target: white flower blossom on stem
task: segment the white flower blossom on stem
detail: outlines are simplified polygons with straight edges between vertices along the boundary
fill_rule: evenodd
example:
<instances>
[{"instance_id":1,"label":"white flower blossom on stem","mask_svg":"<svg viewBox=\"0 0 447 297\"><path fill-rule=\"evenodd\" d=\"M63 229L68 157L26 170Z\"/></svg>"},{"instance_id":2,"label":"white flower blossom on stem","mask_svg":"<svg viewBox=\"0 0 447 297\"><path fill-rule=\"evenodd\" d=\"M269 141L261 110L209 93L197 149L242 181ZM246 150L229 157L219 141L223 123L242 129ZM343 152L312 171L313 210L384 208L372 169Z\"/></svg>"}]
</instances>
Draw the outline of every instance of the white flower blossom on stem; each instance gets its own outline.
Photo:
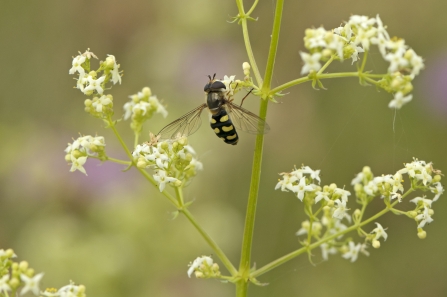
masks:
<instances>
[{"instance_id":1,"label":"white flower blossom on stem","mask_svg":"<svg viewBox=\"0 0 447 297\"><path fill-rule=\"evenodd\" d=\"M39 283L42 278L44 274L45 273L40 273L36 275L33 277L29 277L23 273L19 275L21 279L25 284L24 288L21 291L21 295L23 295L30 291L35 295L39 295L39 291L40 291L39 287Z\"/></svg>"},{"instance_id":2,"label":"white flower blossom on stem","mask_svg":"<svg viewBox=\"0 0 447 297\"><path fill-rule=\"evenodd\" d=\"M121 76L119 73L119 69L120 65L117 64L116 60L114 55L108 55L108 58L106 58L106 61L112 64L113 64L113 68L111 72L112 74L112 80L113 84L115 84L119 82L121 85Z\"/></svg>"},{"instance_id":3,"label":"white flower blossom on stem","mask_svg":"<svg viewBox=\"0 0 447 297\"><path fill-rule=\"evenodd\" d=\"M296 193L299 200L302 202L305 194L305 192L312 191L315 189L310 185L306 185L306 180L304 177L300 179L299 184L292 187L294 192Z\"/></svg>"},{"instance_id":4,"label":"white flower blossom on stem","mask_svg":"<svg viewBox=\"0 0 447 297\"><path fill-rule=\"evenodd\" d=\"M315 53L311 55L307 53L303 52L300 52L301 57L304 63L304 66L302 67L301 74L306 74L311 72L312 71L317 71L321 68L321 64L319 61L321 57L321 53Z\"/></svg>"},{"instance_id":5,"label":"white flower blossom on stem","mask_svg":"<svg viewBox=\"0 0 447 297\"><path fill-rule=\"evenodd\" d=\"M297 181L298 180L297 177L289 173L281 173L279 174L283 176L283 179L278 181L277 185L275 186L275 190L281 188L281 191L288 191L286 190L294 191L293 187L293 183Z\"/></svg>"},{"instance_id":6,"label":"white flower blossom on stem","mask_svg":"<svg viewBox=\"0 0 447 297\"><path fill-rule=\"evenodd\" d=\"M415 203L417 205L423 205L425 207L431 208L432 202L433 202L432 200L421 197L417 197L409 201Z\"/></svg>"},{"instance_id":7,"label":"white flower blossom on stem","mask_svg":"<svg viewBox=\"0 0 447 297\"><path fill-rule=\"evenodd\" d=\"M335 208L333 215L333 217L338 219L342 219L347 216L349 217L346 213L347 209L348 210L346 206L346 202L347 201L338 199L334 201L337 205Z\"/></svg>"},{"instance_id":8,"label":"white flower blossom on stem","mask_svg":"<svg viewBox=\"0 0 447 297\"><path fill-rule=\"evenodd\" d=\"M440 182L439 182L432 184L436 187L432 187L430 188L431 192L436 194L434 198L433 197L433 202L438 200L441 194L442 195L444 191L444 189Z\"/></svg>"},{"instance_id":9,"label":"white flower blossom on stem","mask_svg":"<svg viewBox=\"0 0 447 297\"><path fill-rule=\"evenodd\" d=\"M328 255L331 254L335 254L339 251L336 248L332 246L330 248L329 245L326 243L324 243L320 245L320 246L322 253L322 257L326 262L328 259Z\"/></svg>"},{"instance_id":10,"label":"white flower blossom on stem","mask_svg":"<svg viewBox=\"0 0 447 297\"><path fill-rule=\"evenodd\" d=\"M321 180L319 176L320 174L320 170L312 170L309 166L305 166L302 168L302 172L306 174L309 174L311 178L317 180L320 185Z\"/></svg>"},{"instance_id":11,"label":"white flower blossom on stem","mask_svg":"<svg viewBox=\"0 0 447 297\"><path fill-rule=\"evenodd\" d=\"M101 85L105 79L105 76L101 76L100 78L96 79L94 79L90 74L87 78L88 86L84 88L84 94L87 94L88 92L96 90L97 93L101 95L103 92L104 91Z\"/></svg>"},{"instance_id":12,"label":"white flower blossom on stem","mask_svg":"<svg viewBox=\"0 0 447 297\"><path fill-rule=\"evenodd\" d=\"M84 68L82 66L86 59L86 57L81 55L75 56L72 62L72 67L69 71L69 74L73 74L76 72L77 72L81 75L79 76L84 76L85 72Z\"/></svg>"},{"instance_id":13,"label":"white flower blossom on stem","mask_svg":"<svg viewBox=\"0 0 447 297\"><path fill-rule=\"evenodd\" d=\"M87 156L75 158L72 154L71 156L72 166L70 170L70 172L74 172L74 171L78 170L87 175L85 168L82 166L86 163L87 159Z\"/></svg>"},{"instance_id":14,"label":"white flower blossom on stem","mask_svg":"<svg viewBox=\"0 0 447 297\"><path fill-rule=\"evenodd\" d=\"M93 101L92 106L95 108L96 112L101 112L103 111L103 107L111 104L112 102L110 98L104 95L97 99L99 100Z\"/></svg>"},{"instance_id":15,"label":"white flower blossom on stem","mask_svg":"<svg viewBox=\"0 0 447 297\"><path fill-rule=\"evenodd\" d=\"M11 291L11 288L8 283L10 276L9 274L4 274L0 279L0 294L5 294L3 295L7 296L7 291Z\"/></svg>"},{"instance_id":16,"label":"white flower blossom on stem","mask_svg":"<svg viewBox=\"0 0 447 297\"><path fill-rule=\"evenodd\" d=\"M374 239L377 240L383 237L386 242L386 240L388 235L387 234L385 231L385 229L379 223L375 222L375 224L378 226L370 233L375 233L375 235Z\"/></svg>"},{"instance_id":17,"label":"white flower blossom on stem","mask_svg":"<svg viewBox=\"0 0 447 297\"><path fill-rule=\"evenodd\" d=\"M426 206L424 206L424 210L423 213L420 214L415 217L415 220L419 222L418 228L422 228L427 224L429 224L434 221L433 220L431 217L430 212L430 208L429 208Z\"/></svg>"},{"instance_id":18,"label":"white flower blossom on stem","mask_svg":"<svg viewBox=\"0 0 447 297\"><path fill-rule=\"evenodd\" d=\"M316 192L315 203L317 203L322 199L326 200L328 203L331 199L329 197L330 193L326 191L318 191Z\"/></svg>"},{"instance_id":19,"label":"white flower blossom on stem","mask_svg":"<svg viewBox=\"0 0 447 297\"><path fill-rule=\"evenodd\" d=\"M206 265L209 267L212 267L213 265L213 260L211 257L207 256L203 256L201 257L197 257L189 267L188 272L187 270L188 277L191 277L192 273L200 268L201 268L201 266L205 264Z\"/></svg>"},{"instance_id":20,"label":"white flower blossom on stem","mask_svg":"<svg viewBox=\"0 0 447 297\"><path fill-rule=\"evenodd\" d=\"M350 259L351 262L355 262L357 260L359 252L360 252L362 248L362 244L360 243L359 242L356 246L355 243L352 241L350 241L349 244L349 251L343 254L342 257L346 259Z\"/></svg>"},{"instance_id":21,"label":"white flower blossom on stem","mask_svg":"<svg viewBox=\"0 0 447 297\"><path fill-rule=\"evenodd\" d=\"M394 108L399 109L405 104L412 100L412 95L409 95L404 97L404 94L401 92L397 92L394 97L394 99L388 104L389 108Z\"/></svg>"},{"instance_id":22,"label":"white flower blossom on stem","mask_svg":"<svg viewBox=\"0 0 447 297\"><path fill-rule=\"evenodd\" d=\"M167 176L166 171L162 170L159 170L153 175L155 182L156 180L159 185L159 189L162 193L165 187L166 183L169 183L177 181L177 179L176 178Z\"/></svg>"}]
</instances>

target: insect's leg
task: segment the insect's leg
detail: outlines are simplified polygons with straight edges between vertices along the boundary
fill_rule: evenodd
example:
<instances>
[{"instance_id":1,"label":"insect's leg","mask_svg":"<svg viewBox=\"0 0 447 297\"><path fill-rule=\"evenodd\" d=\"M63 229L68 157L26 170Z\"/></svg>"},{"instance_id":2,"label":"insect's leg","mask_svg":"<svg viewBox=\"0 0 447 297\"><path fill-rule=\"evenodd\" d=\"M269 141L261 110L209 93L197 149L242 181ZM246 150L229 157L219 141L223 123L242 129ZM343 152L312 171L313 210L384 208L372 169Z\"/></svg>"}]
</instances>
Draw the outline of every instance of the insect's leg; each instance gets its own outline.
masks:
<instances>
[{"instance_id":1,"label":"insect's leg","mask_svg":"<svg viewBox=\"0 0 447 297\"><path fill-rule=\"evenodd\" d=\"M241 102L240 107L242 107L243 102L248 95L255 89L253 87L246 95L246 97L245 95Z\"/></svg>"}]
</instances>

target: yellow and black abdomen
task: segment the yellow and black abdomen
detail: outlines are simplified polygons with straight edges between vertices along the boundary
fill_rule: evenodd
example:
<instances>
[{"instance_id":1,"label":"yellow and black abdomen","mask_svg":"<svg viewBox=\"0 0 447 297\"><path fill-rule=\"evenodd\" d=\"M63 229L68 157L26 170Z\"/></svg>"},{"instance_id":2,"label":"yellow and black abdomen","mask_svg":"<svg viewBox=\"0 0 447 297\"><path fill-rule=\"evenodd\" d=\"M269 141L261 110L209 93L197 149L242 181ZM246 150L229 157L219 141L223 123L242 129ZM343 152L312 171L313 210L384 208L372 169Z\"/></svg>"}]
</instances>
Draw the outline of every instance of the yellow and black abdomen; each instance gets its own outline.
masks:
<instances>
[{"instance_id":1,"label":"yellow and black abdomen","mask_svg":"<svg viewBox=\"0 0 447 297\"><path fill-rule=\"evenodd\" d=\"M239 138L235 128L227 112L223 107L218 113L211 116L210 123L211 127L219 138L223 139L224 142L228 144L235 145L237 144Z\"/></svg>"}]
</instances>

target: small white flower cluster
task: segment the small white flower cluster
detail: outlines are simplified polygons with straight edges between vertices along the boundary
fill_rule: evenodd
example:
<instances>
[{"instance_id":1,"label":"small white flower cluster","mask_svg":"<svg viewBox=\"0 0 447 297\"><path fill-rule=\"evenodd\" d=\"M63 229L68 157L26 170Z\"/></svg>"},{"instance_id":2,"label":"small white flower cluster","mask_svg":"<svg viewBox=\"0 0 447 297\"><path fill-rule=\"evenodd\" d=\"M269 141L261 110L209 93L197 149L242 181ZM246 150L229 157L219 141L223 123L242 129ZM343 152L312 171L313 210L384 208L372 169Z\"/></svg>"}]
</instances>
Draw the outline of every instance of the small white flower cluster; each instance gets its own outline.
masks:
<instances>
[{"instance_id":1,"label":"small white flower cluster","mask_svg":"<svg viewBox=\"0 0 447 297\"><path fill-rule=\"evenodd\" d=\"M85 291L86 289L84 285L75 285L74 282L70 281L70 284L63 287L62 287L58 290L54 288L48 288L43 292L41 292L41 295L47 297L86 297Z\"/></svg>"},{"instance_id":2,"label":"small white flower cluster","mask_svg":"<svg viewBox=\"0 0 447 297\"><path fill-rule=\"evenodd\" d=\"M408 46L403 39L391 38L388 33L379 16L375 18L369 18L365 16L353 15L350 19L344 26L328 31L322 27L315 29L307 29L305 33L304 42L305 46L311 53L299 52L304 63L301 74L306 74L319 71L322 66L321 61L327 61L330 57L335 55L336 59L343 60L351 58L353 63L359 59L359 53L369 50L371 45L377 45L384 60L390 63L385 77L379 81L378 85L387 91L394 94L394 98L389 104L389 108L400 108L412 99L412 95L404 96L413 90L411 82L420 72L424 67L423 59L415 53L415 51Z\"/></svg>"},{"instance_id":3,"label":"small white flower cluster","mask_svg":"<svg viewBox=\"0 0 447 297\"><path fill-rule=\"evenodd\" d=\"M408 214L418 223L418 236L424 238L427 234L421 229L427 224L431 223L434 220L430 217L434 214L432 207L432 203L438 200L444 189L440 182L441 178L441 172L433 168L432 163L428 163L422 160L415 159L413 162L405 164L405 168L399 170L393 175L386 175L378 177L374 177L369 167L365 167L352 181L358 197L370 196L371 198L379 195L383 198L389 199L391 201L395 199L401 202L404 189L402 182L403 175L407 174L410 180L411 189L419 189L423 191L429 191L435 195L432 200L424 197L419 197L409 200L416 204L416 209Z\"/></svg>"},{"instance_id":4,"label":"small white flower cluster","mask_svg":"<svg viewBox=\"0 0 447 297\"><path fill-rule=\"evenodd\" d=\"M166 184L170 184L177 187L182 185L187 182L196 175L198 170L202 170L202 163L197 160L195 156L195 151L187 143L187 137L181 137L174 141L168 140L159 143L157 137L151 136L151 141L137 146L135 150L132 154L135 159L138 168L151 168L156 172L153 176L159 187L161 193L165 188Z\"/></svg>"},{"instance_id":5,"label":"small white flower cluster","mask_svg":"<svg viewBox=\"0 0 447 297\"><path fill-rule=\"evenodd\" d=\"M132 119L131 127L134 131L139 133L141 131L143 123L147 120L151 118L154 113L160 113L165 119L168 114L164 106L160 102L155 95L152 95L150 88L146 87L142 89L142 91L128 97L132 99L124 105L125 114L124 115L124 119L126 120L130 118Z\"/></svg>"},{"instance_id":6,"label":"small white flower cluster","mask_svg":"<svg viewBox=\"0 0 447 297\"><path fill-rule=\"evenodd\" d=\"M39 284L45 273L34 274L34 268L30 268L28 262L24 261L18 262L14 262L13 259L17 257L12 249L4 250L0 248L0 296L18 296L17 291L22 287L23 287L20 291L20 295L24 295L29 292L30 292L37 296L41 296L76 297L85 297L85 286L81 285L76 287L73 283L58 290L54 289L48 289L44 292L40 292Z\"/></svg>"},{"instance_id":7,"label":"small white flower cluster","mask_svg":"<svg viewBox=\"0 0 447 297\"><path fill-rule=\"evenodd\" d=\"M100 136L95 137L88 135L82 136L70 143L65 150L65 160L69 163L71 163L71 167L70 171L73 172L76 170L78 170L87 175L84 167L83 166L86 162L88 157L94 157L104 161L106 157L105 152L105 144L104 137Z\"/></svg>"},{"instance_id":8,"label":"small white flower cluster","mask_svg":"<svg viewBox=\"0 0 447 297\"><path fill-rule=\"evenodd\" d=\"M209 256L200 256L202 257L197 257L193 262L189 264L189 268L187 272L189 278L194 273L197 279L198 278L219 278L221 274L219 270L219 268L218 264L213 262L213 259Z\"/></svg>"},{"instance_id":9,"label":"small white flower cluster","mask_svg":"<svg viewBox=\"0 0 447 297\"><path fill-rule=\"evenodd\" d=\"M309 167L304 165L300 168L286 173L279 173L283 177L278 182L275 188L286 192L290 191L296 194L299 200L305 204L306 214L313 219L304 221L296 235L306 235L317 240L321 240L325 237L341 234L334 239L329 240L321 246L323 259L327 260L329 254L342 253L343 257L352 261L356 260L359 252L366 254L367 243L371 241L373 248L380 248L380 238L386 240L388 236L383 227L376 222L377 227L369 234L360 229L361 233L365 238L365 243L356 244L350 240L346 242L339 241L348 227L341 222L344 218L350 223L353 218L355 224L360 223L362 216L360 209L355 210L352 216L348 215L347 203L350 192L342 188L338 188L335 184L320 186L320 170L313 170ZM426 233L422 228L433 221L432 217L433 213L432 203L438 200L444 189L440 182L441 178L441 172L433 168L432 164L415 158L413 162L405 164L405 167L399 170L393 175L374 176L370 168L366 166L352 181L358 203L365 205L369 204L376 196L384 199L386 205L389 206L396 198L399 202L410 193L404 193L403 176L408 175L410 182L410 192L417 190L429 191L435 195L432 199L428 199L424 196L415 198L409 201L417 205L414 211L404 212L393 208L392 212L399 214L405 214L416 221L419 238L425 238ZM318 220L312 213L312 206L317 203L322 203L319 211L322 211L322 217Z\"/></svg>"},{"instance_id":10,"label":"small white flower cluster","mask_svg":"<svg viewBox=\"0 0 447 297\"><path fill-rule=\"evenodd\" d=\"M121 83L121 75L119 72L120 65L118 65L114 56L109 54L104 62L100 61L100 68L95 71L91 71L91 59L94 58L98 59L97 56L88 50L84 53L79 53L79 55L73 58L72 67L69 71L69 74L79 73L79 77L77 80L77 88L87 95L91 95L95 93L101 95L103 94L106 83L111 80L114 84ZM98 75L102 70L103 74L97 79Z\"/></svg>"}]
</instances>

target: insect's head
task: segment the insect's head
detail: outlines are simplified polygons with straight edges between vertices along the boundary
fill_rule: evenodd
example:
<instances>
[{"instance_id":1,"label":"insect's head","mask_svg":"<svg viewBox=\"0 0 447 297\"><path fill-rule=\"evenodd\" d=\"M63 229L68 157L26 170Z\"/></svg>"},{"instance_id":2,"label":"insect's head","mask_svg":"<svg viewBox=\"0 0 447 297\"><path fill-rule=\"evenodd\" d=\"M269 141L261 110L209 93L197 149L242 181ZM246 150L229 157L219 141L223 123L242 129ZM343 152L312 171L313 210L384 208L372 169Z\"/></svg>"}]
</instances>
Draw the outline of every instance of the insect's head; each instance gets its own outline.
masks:
<instances>
[{"instance_id":1,"label":"insect's head","mask_svg":"<svg viewBox=\"0 0 447 297\"><path fill-rule=\"evenodd\" d=\"M204 91L207 93L212 92L221 91L221 89L226 89L226 87L224 83L215 79L216 74L214 74L212 78L209 74L208 76L210 80L209 81L206 85L205 84Z\"/></svg>"}]
</instances>

